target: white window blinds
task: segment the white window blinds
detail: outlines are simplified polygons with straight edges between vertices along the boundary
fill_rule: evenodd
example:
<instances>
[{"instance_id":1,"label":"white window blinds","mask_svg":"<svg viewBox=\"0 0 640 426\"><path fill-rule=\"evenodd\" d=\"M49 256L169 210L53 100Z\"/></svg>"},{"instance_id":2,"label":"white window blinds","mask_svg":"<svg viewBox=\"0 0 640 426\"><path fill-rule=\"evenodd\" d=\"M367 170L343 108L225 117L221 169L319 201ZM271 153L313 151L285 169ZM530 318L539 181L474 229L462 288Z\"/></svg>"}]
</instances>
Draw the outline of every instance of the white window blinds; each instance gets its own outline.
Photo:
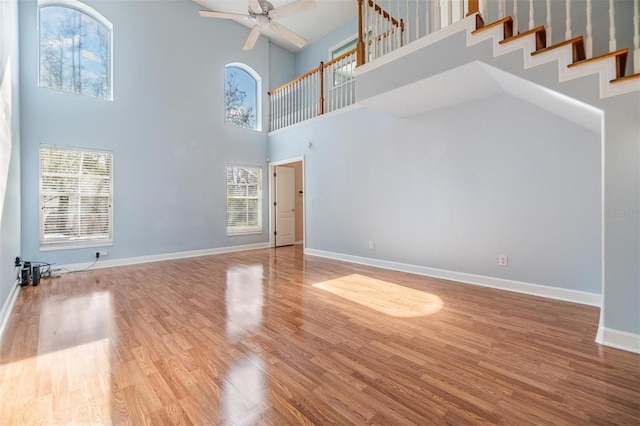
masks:
<instances>
[{"instance_id":1,"label":"white window blinds","mask_svg":"<svg viewBox=\"0 0 640 426\"><path fill-rule=\"evenodd\" d=\"M40 246L60 244L100 244L111 243L113 234L112 219L112 201L113 195L112 174L113 156L111 152L40 146Z\"/></svg>"},{"instance_id":2,"label":"white window blinds","mask_svg":"<svg viewBox=\"0 0 640 426\"><path fill-rule=\"evenodd\" d=\"M227 168L227 234L250 233L262 232L262 216L261 212L262 186L262 171L260 167L237 165L229 164Z\"/></svg>"}]
</instances>

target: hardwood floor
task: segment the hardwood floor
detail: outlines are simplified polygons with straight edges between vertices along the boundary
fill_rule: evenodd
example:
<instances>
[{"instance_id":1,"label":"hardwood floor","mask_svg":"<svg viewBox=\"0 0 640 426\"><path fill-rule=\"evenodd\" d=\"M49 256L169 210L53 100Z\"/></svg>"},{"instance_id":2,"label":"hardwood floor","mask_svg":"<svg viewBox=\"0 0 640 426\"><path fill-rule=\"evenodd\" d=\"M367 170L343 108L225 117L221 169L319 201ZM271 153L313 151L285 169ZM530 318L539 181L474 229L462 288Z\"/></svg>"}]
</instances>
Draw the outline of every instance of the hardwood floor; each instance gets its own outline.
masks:
<instances>
[{"instance_id":1,"label":"hardwood floor","mask_svg":"<svg viewBox=\"0 0 640 426\"><path fill-rule=\"evenodd\" d=\"M305 256L297 246L74 273L22 289L0 346L0 425L37 424L209 424L240 425L263 424L420 424L640 424L640 356L594 343L599 311L595 308Z\"/></svg>"}]
</instances>

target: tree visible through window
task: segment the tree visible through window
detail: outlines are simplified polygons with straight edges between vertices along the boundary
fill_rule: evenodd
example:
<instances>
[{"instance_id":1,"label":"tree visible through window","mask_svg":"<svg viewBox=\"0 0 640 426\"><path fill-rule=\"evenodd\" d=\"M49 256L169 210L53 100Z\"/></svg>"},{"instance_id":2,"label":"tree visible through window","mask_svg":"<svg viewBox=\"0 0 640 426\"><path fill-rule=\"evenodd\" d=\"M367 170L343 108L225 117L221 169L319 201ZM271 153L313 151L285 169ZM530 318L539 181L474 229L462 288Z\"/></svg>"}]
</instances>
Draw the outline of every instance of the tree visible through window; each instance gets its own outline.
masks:
<instances>
[{"instance_id":1,"label":"tree visible through window","mask_svg":"<svg viewBox=\"0 0 640 426\"><path fill-rule=\"evenodd\" d=\"M39 10L39 26L40 54L39 83L42 86L59 89L74 93L111 100L111 24L86 5L73 0L66 0L50 4L41 0Z\"/></svg>"},{"instance_id":2,"label":"tree visible through window","mask_svg":"<svg viewBox=\"0 0 640 426\"><path fill-rule=\"evenodd\" d=\"M40 146L40 246L55 244L101 244L112 243L112 153L105 151L94 151L65 148Z\"/></svg>"},{"instance_id":3,"label":"tree visible through window","mask_svg":"<svg viewBox=\"0 0 640 426\"><path fill-rule=\"evenodd\" d=\"M259 129L257 117L259 113L258 103L259 83L259 79L254 78L249 72L235 65L229 65L225 67L225 123L233 126L251 129Z\"/></svg>"},{"instance_id":4,"label":"tree visible through window","mask_svg":"<svg viewBox=\"0 0 640 426\"><path fill-rule=\"evenodd\" d=\"M261 209L262 189L261 185L262 175L262 169L258 167L228 164L227 167L227 233L229 234L262 232L262 218Z\"/></svg>"}]
</instances>

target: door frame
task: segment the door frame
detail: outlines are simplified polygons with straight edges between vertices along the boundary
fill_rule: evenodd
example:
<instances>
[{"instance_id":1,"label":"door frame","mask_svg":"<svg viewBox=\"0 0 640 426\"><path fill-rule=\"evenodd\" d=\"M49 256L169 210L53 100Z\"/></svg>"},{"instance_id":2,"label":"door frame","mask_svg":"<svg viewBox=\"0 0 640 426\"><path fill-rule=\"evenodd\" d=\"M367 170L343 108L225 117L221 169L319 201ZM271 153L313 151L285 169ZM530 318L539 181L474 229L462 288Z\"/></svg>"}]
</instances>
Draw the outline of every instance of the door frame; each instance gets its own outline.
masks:
<instances>
[{"instance_id":1,"label":"door frame","mask_svg":"<svg viewBox=\"0 0 640 426\"><path fill-rule=\"evenodd\" d=\"M275 241L273 233L276 225L276 219L274 211L274 203L276 199L275 184L273 176L275 171L275 166L285 166L292 163L301 162L302 168L303 203L302 225L303 235L303 249L306 249L306 212L307 208L306 201L306 184L305 161L305 156L301 156L272 162L268 163L269 174L268 178L269 186L269 201L268 205L269 211L269 247L275 247Z\"/></svg>"}]
</instances>

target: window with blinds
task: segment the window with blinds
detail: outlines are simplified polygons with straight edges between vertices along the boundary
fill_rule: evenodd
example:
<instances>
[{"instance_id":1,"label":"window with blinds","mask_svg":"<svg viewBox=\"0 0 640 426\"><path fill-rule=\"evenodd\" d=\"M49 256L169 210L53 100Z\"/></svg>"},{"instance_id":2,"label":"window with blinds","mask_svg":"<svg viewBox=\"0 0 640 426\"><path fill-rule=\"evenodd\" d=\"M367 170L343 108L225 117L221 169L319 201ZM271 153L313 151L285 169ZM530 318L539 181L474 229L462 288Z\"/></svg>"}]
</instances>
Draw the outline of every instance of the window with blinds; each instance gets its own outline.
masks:
<instances>
[{"instance_id":1,"label":"window with blinds","mask_svg":"<svg viewBox=\"0 0 640 426\"><path fill-rule=\"evenodd\" d=\"M112 243L113 238L112 213L113 186L112 177L113 156L111 152L40 146L40 247L60 245L102 245Z\"/></svg>"},{"instance_id":2,"label":"window with blinds","mask_svg":"<svg viewBox=\"0 0 640 426\"><path fill-rule=\"evenodd\" d=\"M261 212L262 198L262 169L259 167L229 164L227 167L227 234L257 233L262 231L262 216Z\"/></svg>"}]
</instances>

